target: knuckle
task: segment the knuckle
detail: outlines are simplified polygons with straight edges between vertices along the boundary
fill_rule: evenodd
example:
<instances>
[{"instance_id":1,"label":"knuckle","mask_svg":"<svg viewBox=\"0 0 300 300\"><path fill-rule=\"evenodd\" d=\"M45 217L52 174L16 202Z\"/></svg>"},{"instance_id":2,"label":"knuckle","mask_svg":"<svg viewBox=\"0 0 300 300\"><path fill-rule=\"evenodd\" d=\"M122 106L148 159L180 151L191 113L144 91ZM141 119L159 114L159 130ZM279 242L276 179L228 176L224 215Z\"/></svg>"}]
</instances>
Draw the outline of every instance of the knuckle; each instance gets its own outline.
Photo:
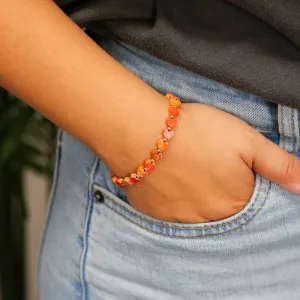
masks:
<instances>
[{"instance_id":1,"label":"knuckle","mask_svg":"<svg viewBox=\"0 0 300 300\"><path fill-rule=\"evenodd\" d=\"M291 179L293 176L295 172L297 166L295 158L289 155L286 155L283 162L283 165L281 173L281 178L283 181L287 181Z\"/></svg>"}]
</instances>

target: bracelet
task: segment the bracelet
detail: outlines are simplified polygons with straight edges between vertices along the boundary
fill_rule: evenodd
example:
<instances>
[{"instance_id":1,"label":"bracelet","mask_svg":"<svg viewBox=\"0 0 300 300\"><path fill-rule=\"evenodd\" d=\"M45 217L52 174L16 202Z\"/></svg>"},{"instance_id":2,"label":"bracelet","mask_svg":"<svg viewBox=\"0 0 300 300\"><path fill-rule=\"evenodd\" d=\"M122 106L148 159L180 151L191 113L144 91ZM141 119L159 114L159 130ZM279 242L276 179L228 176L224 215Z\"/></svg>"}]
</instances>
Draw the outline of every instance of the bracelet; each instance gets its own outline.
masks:
<instances>
[{"instance_id":1,"label":"bracelet","mask_svg":"<svg viewBox=\"0 0 300 300\"><path fill-rule=\"evenodd\" d=\"M168 142L173 136L173 129L177 126L177 121L176 116L178 116L180 112L181 102L179 98L167 92L166 97L169 101L170 106L168 110L169 115L166 121L167 128L163 130L162 134L162 138L157 141L157 148L151 152L151 158L146 159L143 165L140 165L135 173L131 173L130 175L123 178L119 177L115 175L112 175L112 181L117 185L122 188L126 188L131 186L136 183L140 182L141 178L147 176L149 172L156 168L156 162L160 160L164 151L168 148Z\"/></svg>"}]
</instances>

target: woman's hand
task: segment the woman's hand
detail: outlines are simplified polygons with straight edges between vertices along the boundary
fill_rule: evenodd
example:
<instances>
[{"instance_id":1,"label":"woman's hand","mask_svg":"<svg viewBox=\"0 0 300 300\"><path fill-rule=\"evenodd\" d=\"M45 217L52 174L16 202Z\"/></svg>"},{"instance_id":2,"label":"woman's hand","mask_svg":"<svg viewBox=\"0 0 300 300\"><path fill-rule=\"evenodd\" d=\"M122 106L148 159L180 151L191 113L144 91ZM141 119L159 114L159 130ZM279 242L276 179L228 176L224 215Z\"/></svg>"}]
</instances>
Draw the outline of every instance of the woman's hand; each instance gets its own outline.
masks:
<instances>
[{"instance_id":1,"label":"woman's hand","mask_svg":"<svg viewBox=\"0 0 300 300\"><path fill-rule=\"evenodd\" d=\"M271 142L250 126L234 116L207 105L197 104L185 104L180 117L178 125L162 160L157 164L157 168L138 184L126 190L130 204L139 211L160 220L175 222L190 223L204 222L226 218L240 211L248 202L253 191L254 179L253 169L263 176L278 183L293 192L299 192L300 174L299 162L293 157Z\"/></svg>"}]
</instances>

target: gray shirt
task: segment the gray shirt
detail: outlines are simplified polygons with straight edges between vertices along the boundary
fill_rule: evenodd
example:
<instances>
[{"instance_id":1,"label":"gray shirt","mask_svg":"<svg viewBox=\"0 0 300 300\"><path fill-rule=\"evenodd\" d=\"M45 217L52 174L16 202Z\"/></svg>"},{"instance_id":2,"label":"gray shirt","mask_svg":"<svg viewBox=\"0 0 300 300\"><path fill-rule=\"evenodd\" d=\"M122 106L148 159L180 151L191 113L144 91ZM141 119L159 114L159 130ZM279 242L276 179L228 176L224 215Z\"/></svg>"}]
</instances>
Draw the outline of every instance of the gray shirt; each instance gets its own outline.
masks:
<instances>
[{"instance_id":1,"label":"gray shirt","mask_svg":"<svg viewBox=\"0 0 300 300\"><path fill-rule=\"evenodd\" d=\"M65 12L78 24L98 33L104 37L119 39L136 46L155 56L212 79L237 88L263 97L273 102L300 108L300 0L279 1L275 0L105 0L55 0Z\"/></svg>"}]
</instances>

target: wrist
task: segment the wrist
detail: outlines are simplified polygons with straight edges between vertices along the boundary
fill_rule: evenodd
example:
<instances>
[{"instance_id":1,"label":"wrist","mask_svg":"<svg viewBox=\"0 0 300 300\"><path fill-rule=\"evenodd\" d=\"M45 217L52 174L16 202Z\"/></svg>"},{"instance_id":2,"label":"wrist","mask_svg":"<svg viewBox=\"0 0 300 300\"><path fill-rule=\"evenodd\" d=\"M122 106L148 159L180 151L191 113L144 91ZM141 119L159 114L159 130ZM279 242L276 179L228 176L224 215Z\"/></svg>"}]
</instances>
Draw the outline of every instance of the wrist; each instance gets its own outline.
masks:
<instances>
[{"instance_id":1,"label":"wrist","mask_svg":"<svg viewBox=\"0 0 300 300\"><path fill-rule=\"evenodd\" d=\"M149 157L151 150L154 149L163 129L165 128L165 121L168 114L168 100L162 95L156 92L150 97L145 97L143 93L138 99L133 99L127 102L133 104L127 107L126 111L122 111L122 117L113 126L109 134L105 136L106 142L104 147L102 138L98 140L97 145L92 146L95 150L96 154L101 157L106 164L112 171L119 176L125 176L132 172Z\"/></svg>"}]
</instances>

